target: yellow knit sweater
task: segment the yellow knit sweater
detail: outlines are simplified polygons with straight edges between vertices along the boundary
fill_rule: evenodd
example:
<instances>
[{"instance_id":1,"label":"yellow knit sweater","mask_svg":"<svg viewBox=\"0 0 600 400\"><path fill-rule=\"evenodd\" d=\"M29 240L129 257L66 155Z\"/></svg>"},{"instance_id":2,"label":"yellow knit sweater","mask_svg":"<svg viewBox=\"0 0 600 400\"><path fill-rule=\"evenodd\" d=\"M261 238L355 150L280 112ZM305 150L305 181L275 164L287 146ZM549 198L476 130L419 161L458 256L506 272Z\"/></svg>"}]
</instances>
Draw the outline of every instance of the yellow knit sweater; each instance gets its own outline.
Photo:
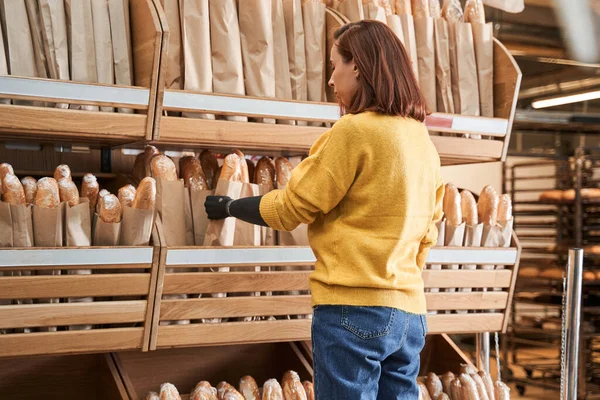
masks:
<instances>
[{"instance_id":1,"label":"yellow knit sweater","mask_svg":"<svg viewBox=\"0 0 600 400\"><path fill-rule=\"evenodd\" d=\"M291 231L301 223L309 224L309 241L317 260L315 270L310 277L313 305L387 306L418 314L426 313L424 286L421 274L429 249L437 239L436 223L442 216L443 186L440 173L440 159L424 125L412 119L380 115L372 112L344 116L315 142L308 157L295 168L286 189L273 191L263 197L260 206L261 216L273 229Z\"/></svg>"}]
</instances>

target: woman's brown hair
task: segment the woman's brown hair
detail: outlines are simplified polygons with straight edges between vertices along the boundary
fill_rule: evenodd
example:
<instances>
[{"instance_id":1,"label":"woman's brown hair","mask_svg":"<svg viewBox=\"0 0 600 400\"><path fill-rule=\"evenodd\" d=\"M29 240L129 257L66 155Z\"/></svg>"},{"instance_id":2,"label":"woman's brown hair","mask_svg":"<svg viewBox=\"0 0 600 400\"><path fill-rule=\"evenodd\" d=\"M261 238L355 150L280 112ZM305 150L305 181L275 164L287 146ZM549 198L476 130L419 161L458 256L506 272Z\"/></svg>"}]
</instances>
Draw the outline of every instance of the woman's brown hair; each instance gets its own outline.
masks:
<instances>
[{"instance_id":1,"label":"woman's brown hair","mask_svg":"<svg viewBox=\"0 0 600 400\"><path fill-rule=\"evenodd\" d=\"M356 114L366 111L372 111L388 115L407 117L423 122L427 114L426 104L412 69L411 63L404 47L399 39L391 29L381 22L370 20L364 20L343 25L334 33L335 45L345 63L354 61L359 71L359 88L350 105L346 106L344 112Z\"/></svg>"}]
</instances>

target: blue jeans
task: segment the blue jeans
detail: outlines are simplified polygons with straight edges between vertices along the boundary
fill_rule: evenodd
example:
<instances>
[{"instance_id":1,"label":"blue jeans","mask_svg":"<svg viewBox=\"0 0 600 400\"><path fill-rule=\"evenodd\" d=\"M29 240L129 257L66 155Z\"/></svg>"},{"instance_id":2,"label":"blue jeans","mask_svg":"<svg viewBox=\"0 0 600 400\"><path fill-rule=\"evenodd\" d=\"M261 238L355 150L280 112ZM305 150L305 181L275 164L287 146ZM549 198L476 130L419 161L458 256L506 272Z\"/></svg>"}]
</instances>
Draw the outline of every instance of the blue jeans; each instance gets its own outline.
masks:
<instances>
[{"instance_id":1,"label":"blue jeans","mask_svg":"<svg viewBox=\"0 0 600 400\"><path fill-rule=\"evenodd\" d=\"M334 306L316 306L314 310L312 324L312 339L315 394L317 400L417 400L419 393L416 380L420 366L420 352L424 346L427 328L425 315L411 314L398 309L382 307Z\"/></svg>"}]
</instances>

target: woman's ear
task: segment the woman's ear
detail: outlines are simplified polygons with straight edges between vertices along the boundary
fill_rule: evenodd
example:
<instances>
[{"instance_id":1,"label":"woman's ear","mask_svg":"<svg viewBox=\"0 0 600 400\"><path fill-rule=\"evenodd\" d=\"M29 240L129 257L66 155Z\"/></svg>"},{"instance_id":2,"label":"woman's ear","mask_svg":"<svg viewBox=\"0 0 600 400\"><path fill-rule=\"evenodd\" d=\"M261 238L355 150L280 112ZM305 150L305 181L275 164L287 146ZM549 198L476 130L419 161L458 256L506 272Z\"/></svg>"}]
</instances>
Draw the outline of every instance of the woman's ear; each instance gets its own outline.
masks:
<instances>
[{"instance_id":1,"label":"woman's ear","mask_svg":"<svg viewBox=\"0 0 600 400\"><path fill-rule=\"evenodd\" d=\"M353 67L353 71L356 78L358 79L359 75L359 71L358 68L356 64L354 64Z\"/></svg>"}]
</instances>

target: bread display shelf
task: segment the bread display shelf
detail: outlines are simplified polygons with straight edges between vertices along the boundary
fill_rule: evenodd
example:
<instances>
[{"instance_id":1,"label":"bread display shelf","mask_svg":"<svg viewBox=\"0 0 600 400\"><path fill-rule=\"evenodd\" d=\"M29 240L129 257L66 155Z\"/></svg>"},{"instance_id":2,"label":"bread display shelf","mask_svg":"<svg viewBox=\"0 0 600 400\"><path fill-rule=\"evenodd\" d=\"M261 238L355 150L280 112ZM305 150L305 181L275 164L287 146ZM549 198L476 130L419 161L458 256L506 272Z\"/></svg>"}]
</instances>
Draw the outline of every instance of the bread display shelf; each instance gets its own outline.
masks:
<instances>
[{"instance_id":1,"label":"bread display shelf","mask_svg":"<svg viewBox=\"0 0 600 400\"><path fill-rule=\"evenodd\" d=\"M0 357L26 356L30 355L102 352L121 350L148 350L154 295L156 289L158 260L160 247L145 247L83 248L2 248L0 254L0 301L11 304L0 306L0 331L8 332L0 336ZM88 302L68 302L74 298L94 298ZM69 330L76 325L88 326L87 330ZM68 274L77 270L89 270L89 274ZM153 235L154 243L158 243L157 235ZM61 271L60 275L52 275L53 271ZM24 329L32 331L22 333Z\"/></svg>"},{"instance_id":2,"label":"bread display shelf","mask_svg":"<svg viewBox=\"0 0 600 400\"><path fill-rule=\"evenodd\" d=\"M310 270L316 259L309 247L264 246L256 248L235 247L227 248L200 247L192 248L162 248L150 349L309 340L311 321L302 316L311 313L310 295L308 295ZM430 334L505 331L518 267L520 247L515 237L510 248L432 248L429 254L428 264L495 266L496 269L456 270L446 269L436 270L426 269L423 274L429 311L428 322ZM212 297L218 293L228 293L228 297ZM223 267L229 268L230 272L219 272ZM277 320L264 320L274 316ZM254 320L245 322L244 317ZM460 291L468 287L471 291ZM183 325L176 321L186 321Z\"/></svg>"},{"instance_id":3,"label":"bread display shelf","mask_svg":"<svg viewBox=\"0 0 600 400\"><path fill-rule=\"evenodd\" d=\"M136 110L136 114L112 112L87 111L16 105L0 105L0 137L8 139L53 140L68 140L72 142L111 144L129 143L151 138L157 99L157 91L160 69L161 51L167 51L163 47L163 32L153 0L137 0L129 2L132 39L133 74L136 86L106 85L11 76L0 76L0 97L16 100L30 100L70 104L122 107Z\"/></svg>"}]
</instances>

